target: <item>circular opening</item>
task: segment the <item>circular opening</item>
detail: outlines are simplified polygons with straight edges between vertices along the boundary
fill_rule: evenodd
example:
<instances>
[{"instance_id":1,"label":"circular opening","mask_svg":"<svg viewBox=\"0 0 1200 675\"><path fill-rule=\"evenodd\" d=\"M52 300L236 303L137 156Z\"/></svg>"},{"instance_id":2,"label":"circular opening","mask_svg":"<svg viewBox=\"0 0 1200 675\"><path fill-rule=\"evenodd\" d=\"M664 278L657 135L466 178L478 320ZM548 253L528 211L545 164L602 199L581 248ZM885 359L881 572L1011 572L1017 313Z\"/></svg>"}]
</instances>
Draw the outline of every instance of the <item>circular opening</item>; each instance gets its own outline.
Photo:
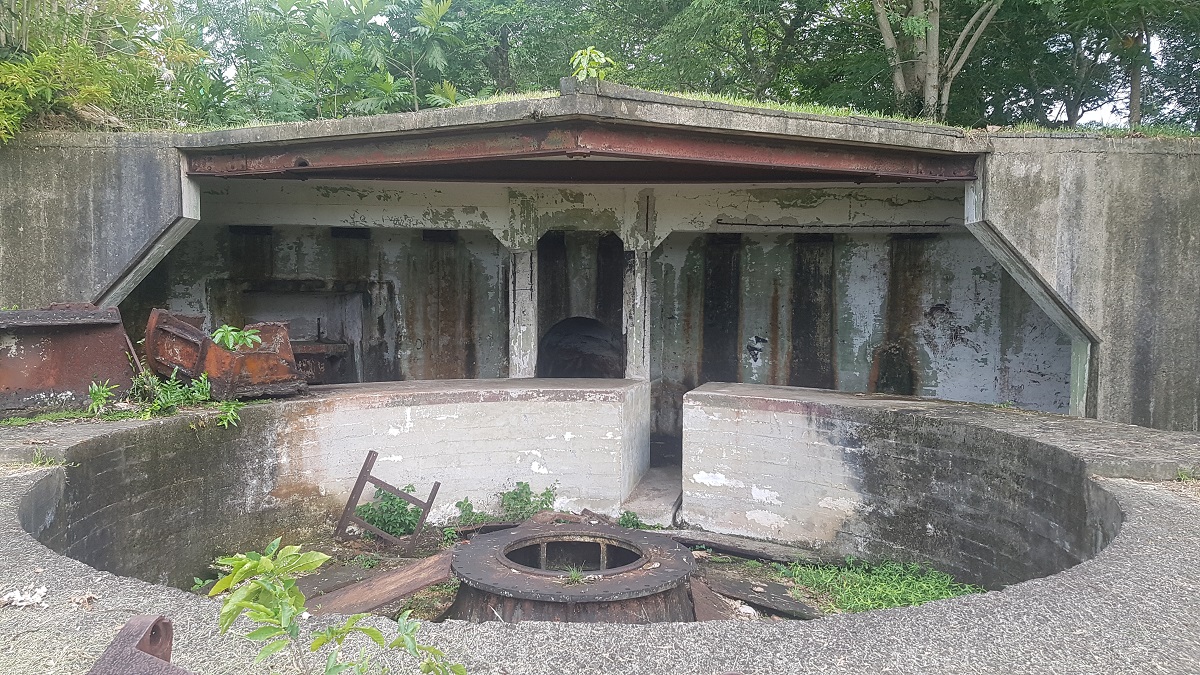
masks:
<instances>
[{"instance_id":1,"label":"circular opening","mask_svg":"<svg viewBox=\"0 0 1200 675\"><path fill-rule=\"evenodd\" d=\"M503 553L503 561L524 571L558 576L575 573L614 574L644 563L644 555L633 544L603 537L558 536L553 538L519 540L507 547Z\"/></svg>"}]
</instances>

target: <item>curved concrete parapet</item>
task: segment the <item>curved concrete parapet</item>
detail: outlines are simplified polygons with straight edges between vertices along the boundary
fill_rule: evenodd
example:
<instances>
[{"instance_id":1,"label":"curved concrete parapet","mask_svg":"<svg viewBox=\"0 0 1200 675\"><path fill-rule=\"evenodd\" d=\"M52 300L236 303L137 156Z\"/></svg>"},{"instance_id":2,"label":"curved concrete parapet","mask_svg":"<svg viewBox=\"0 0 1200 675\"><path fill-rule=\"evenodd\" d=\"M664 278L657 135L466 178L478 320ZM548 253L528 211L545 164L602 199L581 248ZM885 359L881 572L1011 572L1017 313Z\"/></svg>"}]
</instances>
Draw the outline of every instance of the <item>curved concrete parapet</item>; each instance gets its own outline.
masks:
<instances>
[{"instance_id":1,"label":"curved concrete parapet","mask_svg":"<svg viewBox=\"0 0 1200 675\"><path fill-rule=\"evenodd\" d=\"M394 485L414 484L423 496L435 480L443 483L430 520L436 523L457 515L455 501L467 497L480 509L495 508L496 495L519 481L529 481L536 492L556 483L560 508L615 513L648 467L648 383L625 380L508 380L420 381L313 388L315 395L242 409L240 426L223 430L211 417L180 416L129 427L76 442L65 450L65 479L40 487L22 510L22 523L50 548L103 570L186 587L194 576L206 576L207 563L224 552L256 549L280 534L301 541L341 512L368 450L380 452L372 474Z\"/></svg>"},{"instance_id":2,"label":"curved concrete parapet","mask_svg":"<svg viewBox=\"0 0 1200 675\"><path fill-rule=\"evenodd\" d=\"M1095 556L1118 532L1122 517L1115 499L1089 478L1088 461L1055 444L1046 434L1013 433L1016 421L1029 415L978 406L783 387L709 383L687 394L684 403L684 495L682 519L700 528L760 538L800 542L834 560L850 556L930 563L962 580L994 588L1054 573Z\"/></svg>"},{"instance_id":3,"label":"curved concrete parapet","mask_svg":"<svg viewBox=\"0 0 1200 675\"><path fill-rule=\"evenodd\" d=\"M1200 658L1200 597L1194 591L1200 555L1192 529L1200 519L1200 489L1187 497L1160 485L1126 478L1172 479L1178 469L1200 467L1200 435L1166 432L1073 418L929 401L842 396L824 402L828 412L870 402L880 414L891 410L897 424L913 426L912 415L940 423L971 424L1044 444L1083 462L1082 473L1106 492L1125 516L1119 532L1098 555L1064 571L1011 585L1000 591L898 609L836 616L809 622L719 622L644 626L546 623L426 624L421 640L439 646L474 675L508 673L527 675L611 673L754 673L758 675L896 673L1194 673ZM0 673L77 673L86 671L130 615L149 612L166 614L176 622L174 663L205 675L270 672L250 665L258 646L233 634L217 635L217 602L182 591L100 571L49 550L31 537L60 503L64 469L24 467L0 476L0 591L46 585L47 609L0 608ZM79 455L90 438L168 423L153 421L37 428L0 432L0 457L29 456L37 446L55 455ZM403 672L416 672L404 655L381 655L377 662ZM363 621L392 635L392 622L377 616ZM298 670L280 658L269 671L291 675ZM164 541L157 552L170 557L175 543ZM814 399L820 392L792 390L800 398ZM76 600L91 595L90 610ZM258 407L263 413L290 403ZM316 619L311 630L325 627Z\"/></svg>"}]
</instances>

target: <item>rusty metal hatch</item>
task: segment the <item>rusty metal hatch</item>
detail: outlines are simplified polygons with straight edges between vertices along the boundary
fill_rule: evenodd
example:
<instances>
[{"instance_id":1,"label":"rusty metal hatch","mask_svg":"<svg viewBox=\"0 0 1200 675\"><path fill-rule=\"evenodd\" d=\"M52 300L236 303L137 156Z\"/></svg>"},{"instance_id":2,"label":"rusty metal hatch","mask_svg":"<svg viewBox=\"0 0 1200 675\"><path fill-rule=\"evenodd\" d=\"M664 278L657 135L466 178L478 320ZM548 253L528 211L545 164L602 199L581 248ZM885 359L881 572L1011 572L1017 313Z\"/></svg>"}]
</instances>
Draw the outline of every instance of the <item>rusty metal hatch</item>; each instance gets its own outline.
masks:
<instances>
[{"instance_id":1,"label":"rusty metal hatch","mask_svg":"<svg viewBox=\"0 0 1200 675\"><path fill-rule=\"evenodd\" d=\"M509 622L536 620L575 622L647 623L667 621L694 621L695 615L688 582L697 567L689 549L664 536L597 523L530 523L504 531L475 537L469 545L455 549L451 568L462 583L447 617L476 622L499 620Z\"/></svg>"}]
</instances>

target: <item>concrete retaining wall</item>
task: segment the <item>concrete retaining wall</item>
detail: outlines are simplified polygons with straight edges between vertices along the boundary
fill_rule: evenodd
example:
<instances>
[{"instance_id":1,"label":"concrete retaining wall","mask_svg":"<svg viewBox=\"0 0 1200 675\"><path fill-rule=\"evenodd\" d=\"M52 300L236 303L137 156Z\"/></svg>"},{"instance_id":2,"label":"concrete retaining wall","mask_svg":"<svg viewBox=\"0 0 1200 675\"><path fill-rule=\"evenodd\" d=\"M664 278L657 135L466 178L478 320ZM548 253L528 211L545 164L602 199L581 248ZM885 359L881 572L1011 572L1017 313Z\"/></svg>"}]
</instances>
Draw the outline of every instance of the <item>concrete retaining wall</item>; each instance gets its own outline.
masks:
<instances>
[{"instance_id":1,"label":"concrete retaining wall","mask_svg":"<svg viewBox=\"0 0 1200 675\"><path fill-rule=\"evenodd\" d=\"M1098 418L1165 429L1200 430L1200 259L1200 139L1108 139L1048 137L1042 138L996 138L984 163L982 217L987 220L1100 338L1096 398Z\"/></svg>"},{"instance_id":2,"label":"concrete retaining wall","mask_svg":"<svg viewBox=\"0 0 1200 675\"><path fill-rule=\"evenodd\" d=\"M968 406L777 387L708 384L686 395L684 405L684 496L682 518L692 526L753 537L802 542L831 558L850 556L927 562L964 580L993 588L1051 574L1095 556L1115 535L1123 518L1116 502L1090 479L1086 461L1047 441L1004 432L1003 413L981 414Z\"/></svg>"},{"instance_id":3,"label":"concrete retaining wall","mask_svg":"<svg viewBox=\"0 0 1200 675\"><path fill-rule=\"evenodd\" d=\"M151 267L195 221L197 205L187 199L181 175L181 157L172 134L105 134L45 133L0 146L0 306L18 305L29 310L57 302L95 302L123 278L140 258L149 257Z\"/></svg>"},{"instance_id":4,"label":"concrete retaining wall","mask_svg":"<svg viewBox=\"0 0 1200 675\"><path fill-rule=\"evenodd\" d=\"M68 449L64 481L45 483L22 503L21 524L51 548L102 570L187 587L215 555L260 547L278 535L294 541L330 534L330 516L339 515L368 450L380 452L374 474L397 486L413 483L422 497L436 480L443 483L431 518L436 523L458 515L453 503L467 496L479 511L498 507L496 494L526 480L536 492L555 484L562 509L590 508L614 514L648 466L648 383L626 381L497 381L408 382L383 385L325 388L315 396L243 409L241 425L228 430L218 427L211 415L175 417L91 438Z\"/></svg>"}]
</instances>

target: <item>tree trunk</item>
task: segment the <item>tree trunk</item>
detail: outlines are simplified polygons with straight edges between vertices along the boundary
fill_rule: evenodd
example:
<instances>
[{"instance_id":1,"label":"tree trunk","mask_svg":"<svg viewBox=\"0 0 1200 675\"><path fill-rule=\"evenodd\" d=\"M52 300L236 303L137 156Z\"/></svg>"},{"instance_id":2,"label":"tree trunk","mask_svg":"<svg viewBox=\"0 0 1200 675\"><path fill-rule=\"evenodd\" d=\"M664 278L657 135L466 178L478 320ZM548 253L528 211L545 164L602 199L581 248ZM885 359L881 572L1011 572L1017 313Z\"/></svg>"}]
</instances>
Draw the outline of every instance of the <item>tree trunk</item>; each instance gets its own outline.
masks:
<instances>
[{"instance_id":1,"label":"tree trunk","mask_svg":"<svg viewBox=\"0 0 1200 675\"><path fill-rule=\"evenodd\" d=\"M931 0L928 12L927 19L930 25L927 30L926 41L926 52L924 60L922 117L936 119L938 115L938 88L940 77L940 0Z\"/></svg>"},{"instance_id":2,"label":"tree trunk","mask_svg":"<svg viewBox=\"0 0 1200 675\"><path fill-rule=\"evenodd\" d=\"M1128 70L1130 85L1129 110L1129 127L1132 129L1140 126L1142 117L1142 94L1141 90L1142 72L1142 56L1145 50L1143 36L1140 32L1134 39L1134 46L1137 50L1137 54L1131 61Z\"/></svg>"},{"instance_id":3,"label":"tree trunk","mask_svg":"<svg viewBox=\"0 0 1200 675\"><path fill-rule=\"evenodd\" d=\"M891 71L893 86L897 107L901 107L908 94L907 84L903 70L897 40L889 21L886 8L883 0L872 0L872 4L880 30L886 57Z\"/></svg>"}]
</instances>

